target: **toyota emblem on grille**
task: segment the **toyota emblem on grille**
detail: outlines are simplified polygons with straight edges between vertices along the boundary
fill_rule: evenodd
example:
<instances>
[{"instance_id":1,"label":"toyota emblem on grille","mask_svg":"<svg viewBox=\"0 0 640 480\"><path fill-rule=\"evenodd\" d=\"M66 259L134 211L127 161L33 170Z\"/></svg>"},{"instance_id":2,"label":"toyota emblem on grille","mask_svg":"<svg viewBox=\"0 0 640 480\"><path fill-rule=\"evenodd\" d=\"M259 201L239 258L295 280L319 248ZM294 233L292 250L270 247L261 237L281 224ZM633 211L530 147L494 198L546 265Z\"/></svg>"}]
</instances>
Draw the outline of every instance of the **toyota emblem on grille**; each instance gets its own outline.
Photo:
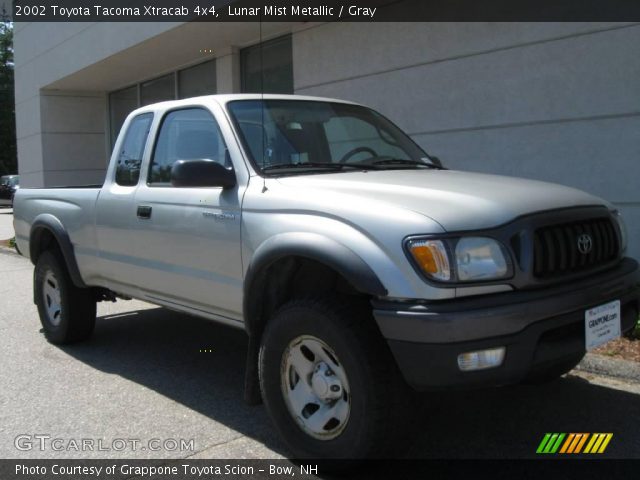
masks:
<instances>
[{"instance_id":1,"label":"toyota emblem on grille","mask_svg":"<svg viewBox=\"0 0 640 480\"><path fill-rule=\"evenodd\" d=\"M593 242L592 237L588 234L584 233L579 235L577 239L577 245L579 252L585 255L591 252L593 246Z\"/></svg>"}]
</instances>

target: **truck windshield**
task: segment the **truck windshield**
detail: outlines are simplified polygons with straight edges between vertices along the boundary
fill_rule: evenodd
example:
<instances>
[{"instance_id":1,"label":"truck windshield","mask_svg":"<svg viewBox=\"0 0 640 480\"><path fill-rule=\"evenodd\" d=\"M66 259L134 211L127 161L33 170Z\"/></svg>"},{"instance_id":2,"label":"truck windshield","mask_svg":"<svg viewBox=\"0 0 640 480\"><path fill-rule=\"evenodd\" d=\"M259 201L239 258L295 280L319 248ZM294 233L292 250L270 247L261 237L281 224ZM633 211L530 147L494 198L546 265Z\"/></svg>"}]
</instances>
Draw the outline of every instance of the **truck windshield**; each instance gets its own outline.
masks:
<instances>
[{"instance_id":1,"label":"truck windshield","mask_svg":"<svg viewBox=\"0 0 640 480\"><path fill-rule=\"evenodd\" d=\"M361 106L338 103L296 100L239 100L228 103L228 109L245 148L257 170L265 174L278 174L327 173L345 170L417 168L439 168L430 162L428 155L413 142L410 138L383 116L370 109Z\"/></svg>"}]
</instances>

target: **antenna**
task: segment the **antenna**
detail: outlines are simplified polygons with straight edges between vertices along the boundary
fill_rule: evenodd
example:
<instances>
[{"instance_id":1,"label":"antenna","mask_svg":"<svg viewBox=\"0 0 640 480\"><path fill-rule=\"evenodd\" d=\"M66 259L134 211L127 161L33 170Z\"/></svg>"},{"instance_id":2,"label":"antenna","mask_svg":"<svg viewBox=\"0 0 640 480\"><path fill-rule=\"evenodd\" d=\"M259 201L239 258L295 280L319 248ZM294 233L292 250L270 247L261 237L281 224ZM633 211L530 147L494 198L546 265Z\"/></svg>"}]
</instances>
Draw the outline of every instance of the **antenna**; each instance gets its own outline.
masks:
<instances>
[{"instance_id":1,"label":"antenna","mask_svg":"<svg viewBox=\"0 0 640 480\"><path fill-rule=\"evenodd\" d=\"M264 45L263 45L262 22L262 9L259 9L259 25L260 59L260 81L261 103L261 126L262 148L262 166L263 172L262 171L263 184L262 193L267 192L266 181L266 177L264 176L266 147L265 128L264 105L264 74L263 51Z\"/></svg>"}]
</instances>

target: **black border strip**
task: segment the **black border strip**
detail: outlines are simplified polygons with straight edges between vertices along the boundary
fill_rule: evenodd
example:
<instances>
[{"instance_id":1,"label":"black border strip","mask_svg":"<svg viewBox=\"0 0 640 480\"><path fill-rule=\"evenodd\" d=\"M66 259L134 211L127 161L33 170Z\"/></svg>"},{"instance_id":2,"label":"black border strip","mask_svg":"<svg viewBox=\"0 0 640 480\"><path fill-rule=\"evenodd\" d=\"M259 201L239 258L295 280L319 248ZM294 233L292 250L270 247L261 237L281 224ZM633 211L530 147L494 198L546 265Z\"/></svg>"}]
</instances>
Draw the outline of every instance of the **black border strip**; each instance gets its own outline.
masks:
<instances>
[{"instance_id":1,"label":"black border strip","mask_svg":"<svg viewBox=\"0 0 640 480\"><path fill-rule=\"evenodd\" d=\"M328 22L335 21L358 22L393 22L514 21L573 21L582 22L597 21L630 22L640 21L640 2L636 0L346 0L292 0L210 0L203 2L196 0L110 0L13 0L12 17L15 22L167 22L194 21L217 22ZM203 6L211 7L204 13L200 13Z\"/></svg>"},{"instance_id":2,"label":"black border strip","mask_svg":"<svg viewBox=\"0 0 640 480\"><path fill-rule=\"evenodd\" d=\"M83 460L26 460L0 459L0 477L4 480L27 480L46 479L69 480L123 480L131 478L181 480L224 478L228 480L243 479L263 479L278 480L286 478L306 479L382 479L386 480L458 478L473 479L487 478L546 479L621 479L636 478L640 467L640 459L603 459L604 454L588 455L539 455L530 459L477 460L465 459L419 460L380 460L358 461L340 460L328 461L250 460L218 459L204 460L187 459L167 460L125 460L121 459ZM146 468L161 467L164 473L153 475L137 475L132 473L136 467ZM83 469L74 474L54 474L52 470L55 464L57 469ZM289 468L295 475L275 473L272 468ZM227 468L234 469L250 473L226 473ZM220 468L220 474L212 473L214 468ZM184 469L184 464L190 466L187 474ZM309 469L307 474L300 468L304 466ZM26 469L31 469L31 473L26 473ZM177 473L167 473L168 469ZM109 474L111 468L116 472Z\"/></svg>"}]
</instances>

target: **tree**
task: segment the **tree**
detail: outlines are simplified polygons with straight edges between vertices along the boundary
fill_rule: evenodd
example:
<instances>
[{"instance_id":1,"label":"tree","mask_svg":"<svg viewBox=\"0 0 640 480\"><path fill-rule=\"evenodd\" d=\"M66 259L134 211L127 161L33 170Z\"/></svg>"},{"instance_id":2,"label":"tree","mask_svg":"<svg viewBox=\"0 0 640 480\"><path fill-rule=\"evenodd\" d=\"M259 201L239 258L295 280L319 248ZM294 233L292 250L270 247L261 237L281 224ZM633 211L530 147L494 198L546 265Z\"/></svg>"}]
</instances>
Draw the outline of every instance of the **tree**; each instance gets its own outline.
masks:
<instances>
[{"instance_id":1,"label":"tree","mask_svg":"<svg viewBox=\"0 0 640 480\"><path fill-rule=\"evenodd\" d=\"M0 14L0 175L17 173L17 159L15 113L14 78L13 35L13 25L4 9Z\"/></svg>"}]
</instances>

